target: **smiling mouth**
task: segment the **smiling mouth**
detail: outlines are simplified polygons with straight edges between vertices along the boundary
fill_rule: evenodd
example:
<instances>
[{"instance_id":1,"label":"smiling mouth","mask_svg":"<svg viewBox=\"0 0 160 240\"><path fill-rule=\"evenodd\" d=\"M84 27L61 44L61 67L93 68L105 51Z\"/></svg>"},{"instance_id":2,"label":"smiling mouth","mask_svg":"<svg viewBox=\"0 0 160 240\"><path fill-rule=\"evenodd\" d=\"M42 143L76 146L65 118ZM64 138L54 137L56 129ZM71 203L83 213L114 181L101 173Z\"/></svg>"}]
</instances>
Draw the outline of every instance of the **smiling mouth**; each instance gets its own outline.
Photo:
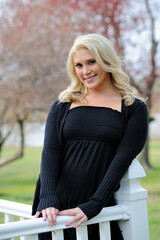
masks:
<instances>
[{"instance_id":1,"label":"smiling mouth","mask_svg":"<svg viewBox=\"0 0 160 240\"><path fill-rule=\"evenodd\" d=\"M93 80L96 76L96 75L86 78L83 79L88 82L89 82Z\"/></svg>"}]
</instances>

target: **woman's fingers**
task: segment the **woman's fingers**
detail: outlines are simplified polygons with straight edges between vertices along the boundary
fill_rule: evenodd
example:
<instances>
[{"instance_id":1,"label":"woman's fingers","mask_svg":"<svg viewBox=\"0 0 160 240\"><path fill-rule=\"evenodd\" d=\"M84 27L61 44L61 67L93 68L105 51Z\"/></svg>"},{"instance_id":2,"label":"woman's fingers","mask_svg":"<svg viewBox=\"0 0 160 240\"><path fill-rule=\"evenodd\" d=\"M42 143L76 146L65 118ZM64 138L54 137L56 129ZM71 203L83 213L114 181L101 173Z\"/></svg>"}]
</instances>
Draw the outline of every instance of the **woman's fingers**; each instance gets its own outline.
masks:
<instances>
[{"instance_id":1,"label":"woman's fingers","mask_svg":"<svg viewBox=\"0 0 160 240\"><path fill-rule=\"evenodd\" d=\"M66 226L69 226L75 222L79 221L78 222L74 227L76 228L77 227L84 222L88 220L87 216L85 215L81 209L77 207L77 208L70 209L61 211L59 213L60 216L74 216L71 220L66 223Z\"/></svg>"},{"instance_id":2,"label":"woman's fingers","mask_svg":"<svg viewBox=\"0 0 160 240\"><path fill-rule=\"evenodd\" d=\"M60 210L56 209L55 210L56 215L59 215L59 211Z\"/></svg>"},{"instance_id":3,"label":"woman's fingers","mask_svg":"<svg viewBox=\"0 0 160 240\"><path fill-rule=\"evenodd\" d=\"M77 214L77 210L76 212L75 208L71 209L69 209L61 211L59 213L60 216L73 216Z\"/></svg>"},{"instance_id":4,"label":"woman's fingers","mask_svg":"<svg viewBox=\"0 0 160 240\"><path fill-rule=\"evenodd\" d=\"M37 211L34 217L37 218L40 216L41 212L42 211L38 211L38 213Z\"/></svg>"},{"instance_id":5,"label":"woman's fingers","mask_svg":"<svg viewBox=\"0 0 160 240\"><path fill-rule=\"evenodd\" d=\"M57 212L55 208L48 208L46 209L47 217L47 218L49 222L50 226L55 225L56 225L56 212Z\"/></svg>"},{"instance_id":6,"label":"woman's fingers","mask_svg":"<svg viewBox=\"0 0 160 240\"><path fill-rule=\"evenodd\" d=\"M75 226L73 227L75 228L79 226L84 222L88 220L87 216L84 213L81 209L77 207L77 208L70 209L64 210L59 212L59 210L52 207L44 209L42 211L38 211L35 216L35 218L38 218L42 212L43 219L45 222L48 218L49 225L51 226L56 225L56 217L57 215L62 216L74 216L71 220L66 223L66 226L70 226L72 224L76 222Z\"/></svg>"},{"instance_id":7,"label":"woman's fingers","mask_svg":"<svg viewBox=\"0 0 160 240\"><path fill-rule=\"evenodd\" d=\"M54 220L54 216L51 215L54 215L54 211L51 210L51 208L47 208L46 211L46 215L50 226L54 225L55 224L53 218Z\"/></svg>"},{"instance_id":8,"label":"woman's fingers","mask_svg":"<svg viewBox=\"0 0 160 240\"><path fill-rule=\"evenodd\" d=\"M82 218L81 217L81 216L77 214L76 216L66 223L66 226L68 226L72 224Z\"/></svg>"},{"instance_id":9,"label":"woman's fingers","mask_svg":"<svg viewBox=\"0 0 160 240\"><path fill-rule=\"evenodd\" d=\"M76 224L75 224L74 228L76 228L82 224L84 222L88 220L88 217L87 219L86 215Z\"/></svg>"},{"instance_id":10,"label":"woman's fingers","mask_svg":"<svg viewBox=\"0 0 160 240\"><path fill-rule=\"evenodd\" d=\"M38 211L35 216L35 218L38 218L41 213L42 213L43 219L45 222L48 218L48 220L50 226L55 225L56 225L56 216L58 215L59 211L59 210L52 207L44 209L42 211Z\"/></svg>"},{"instance_id":11,"label":"woman's fingers","mask_svg":"<svg viewBox=\"0 0 160 240\"><path fill-rule=\"evenodd\" d=\"M46 221L47 219L46 210L42 210L42 212L43 220Z\"/></svg>"}]
</instances>

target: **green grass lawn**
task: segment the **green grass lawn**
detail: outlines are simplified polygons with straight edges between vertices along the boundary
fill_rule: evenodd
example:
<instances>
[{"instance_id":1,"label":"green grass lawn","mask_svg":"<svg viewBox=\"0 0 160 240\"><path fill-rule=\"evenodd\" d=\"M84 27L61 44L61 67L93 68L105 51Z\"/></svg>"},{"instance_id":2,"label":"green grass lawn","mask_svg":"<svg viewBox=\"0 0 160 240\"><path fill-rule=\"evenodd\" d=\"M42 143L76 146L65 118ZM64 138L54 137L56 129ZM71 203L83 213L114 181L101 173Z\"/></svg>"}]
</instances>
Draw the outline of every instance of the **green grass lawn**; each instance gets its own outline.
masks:
<instances>
[{"instance_id":1,"label":"green grass lawn","mask_svg":"<svg viewBox=\"0 0 160 240\"><path fill-rule=\"evenodd\" d=\"M148 189L149 196L148 199L148 208L149 222L150 236L150 240L156 240L160 239L160 141L151 141L149 145L150 160L152 167L153 165L154 170L148 171L146 173L147 177L142 180L142 184L141 184L144 188Z\"/></svg>"},{"instance_id":2,"label":"green grass lawn","mask_svg":"<svg viewBox=\"0 0 160 240\"><path fill-rule=\"evenodd\" d=\"M24 157L19 159L0 168L0 198L3 199L20 202L30 204L32 203L33 197L36 181L38 177L40 166L41 152L41 148L26 148L25 151ZM14 151L14 149L10 148L9 149L5 149L5 151L2 155L8 155Z\"/></svg>"},{"instance_id":3,"label":"green grass lawn","mask_svg":"<svg viewBox=\"0 0 160 240\"><path fill-rule=\"evenodd\" d=\"M34 192L36 181L38 177L40 167L41 153L42 148L26 148L24 157L4 166L0 168L0 198L3 199L29 204L32 204ZM150 161L155 170L145 172L147 176L144 180L143 178L141 185L148 190L149 194L148 203L149 225L150 231L150 240L155 240L159 239L160 233L160 185L159 187L160 179L160 141L152 141L149 146L150 148ZM6 148L3 153L3 156L9 155L16 150L11 148Z\"/></svg>"}]
</instances>

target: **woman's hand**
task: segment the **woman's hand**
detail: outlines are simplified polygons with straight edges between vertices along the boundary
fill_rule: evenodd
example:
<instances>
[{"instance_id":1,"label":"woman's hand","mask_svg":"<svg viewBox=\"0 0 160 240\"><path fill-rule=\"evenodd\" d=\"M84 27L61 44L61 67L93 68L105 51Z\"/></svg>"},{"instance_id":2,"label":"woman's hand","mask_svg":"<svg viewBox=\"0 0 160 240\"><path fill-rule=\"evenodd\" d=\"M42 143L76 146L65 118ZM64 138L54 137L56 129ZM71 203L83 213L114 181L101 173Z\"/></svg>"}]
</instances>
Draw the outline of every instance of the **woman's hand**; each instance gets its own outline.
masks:
<instances>
[{"instance_id":1,"label":"woman's hand","mask_svg":"<svg viewBox=\"0 0 160 240\"><path fill-rule=\"evenodd\" d=\"M36 217L37 219L42 212L43 219L45 222L48 218L49 225L51 226L56 225L56 217L59 213L59 210L52 207L48 208L47 208L41 211L38 211L35 216L35 219Z\"/></svg>"},{"instance_id":2,"label":"woman's hand","mask_svg":"<svg viewBox=\"0 0 160 240\"><path fill-rule=\"evenodd\" d=\"M80 208L76 207L76 208L64 210L59 212L59 216L74 216L73 219L72 219L66 223L66 226L68 226L75 222L77 222L74 227L75 228L79 226L84 222L88 220L87 216L84 213Z\"/></svg>"}]
</instances>

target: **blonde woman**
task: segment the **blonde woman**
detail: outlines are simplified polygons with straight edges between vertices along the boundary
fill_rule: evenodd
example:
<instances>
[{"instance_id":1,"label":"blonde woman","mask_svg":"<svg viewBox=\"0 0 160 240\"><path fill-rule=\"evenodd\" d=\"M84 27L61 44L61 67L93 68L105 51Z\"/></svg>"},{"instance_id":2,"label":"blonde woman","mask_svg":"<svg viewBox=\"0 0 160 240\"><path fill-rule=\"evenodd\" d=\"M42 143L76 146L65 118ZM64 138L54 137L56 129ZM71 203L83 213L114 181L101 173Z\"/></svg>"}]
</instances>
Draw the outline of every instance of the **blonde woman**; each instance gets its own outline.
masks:
<instances>
[{"instance_id":1,"label":"blonde woman","mask_svg":"<svg viewBox=\"0 0 160 240\"><path fill-rule=\"evenodd\" d=\"M69 86L59 95L59 99L52 105L46 123L44 145L42 154L41 171L37 184L33 206L33 214L37 217L42 215L44 220L48 219L50 225L56 224L56 215L60 216L69 215L74 216L71 221L67 222L66 227L74 223L74 228L68 229L64 231L65 240L76 240L75 228L84 222L94 217L101 211L103 207L115 205L114 192L118 189L120 181L130 165L132 161L142 149L144 145L147 133L147 109L145 103L133 95L128 76L123 70L122 62L120 58L117 54L111 42L103 36L98 34L89 34L78 37L75 41L70 51L67 62L67 69L71 82ZM123 236L118 226L117 222L111 222L111 240L122 240ZM98 225L92 225L88 227L89 240L99 240ZM39 234L39 239L51 239L50 233Z\"/></svg>"}]
</instances>

